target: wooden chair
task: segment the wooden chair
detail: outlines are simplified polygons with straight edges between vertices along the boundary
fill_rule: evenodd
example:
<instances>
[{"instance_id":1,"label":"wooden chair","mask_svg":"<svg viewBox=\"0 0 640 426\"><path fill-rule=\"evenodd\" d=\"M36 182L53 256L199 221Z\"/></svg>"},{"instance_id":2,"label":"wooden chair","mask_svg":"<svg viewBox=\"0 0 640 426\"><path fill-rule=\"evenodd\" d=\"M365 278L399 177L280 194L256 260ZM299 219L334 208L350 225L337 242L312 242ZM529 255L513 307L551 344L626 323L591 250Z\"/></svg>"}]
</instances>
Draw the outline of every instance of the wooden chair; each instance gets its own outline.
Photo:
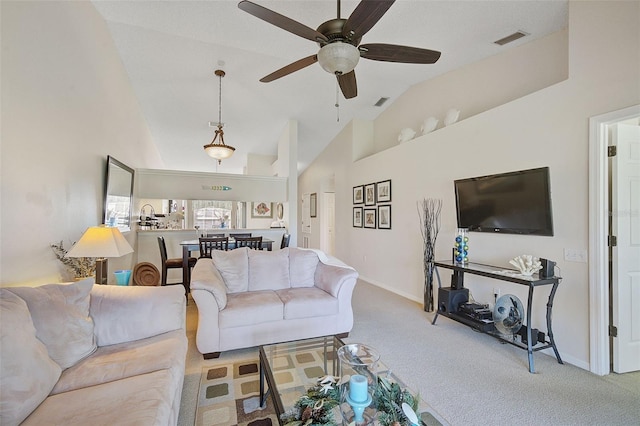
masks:
<instances>
[{"instance_id":1,"label":"wooden chair","mask_svg":"<svg viewBox=\"0 0 640 426\"><path fill-rule=\"evenodd\" d=\"M202 237L199 238L200 256L202 258L211 258L211 250L228 250L228 237L221 237L213 238Z\"/></svg>"},{"instance_id":2,"label":"wooden chair","mask_svg":"<svg viewBox=\"0 0 640 426\"><path fill-rule=\"evenodd\" d=\"M262 235L257 237L236 237L235 240L236 244L236 248L247 247L251 249L262 250Z\"/></svg>"},{"instance_id":3,"label":"wooden chair","mask_svg":"<svg viewBox=\"0 0 640 426\"><path fill-rule=\"evenodd\" d=\"M285 233L282 238L281 244L280 248L282 249L287 247L289 246L290 238L290 234L286 233Z\"/></svg>"},{"instance_id":4,"label":"wooden chair","mask_svg":"<svg viewBox=\"0 0 640 426\"><path fill-rule=\"evenodd\" d=\"M231 233L230 232L229 237L234 238L238 237L243 238L245 238L252 237L252 233Z\"/></svg>"},{"instance_id":5,"label":"wooden chair","mask_svg":"<svg viewBox=\"0 0 640 426\"><path fill-rule=\"evenodd\" d=\"M161 284L162 286L167 285L167 275L168 269L174 268L179 269L183 268L183 258L167 258L167 253L166 244L163 236L158 236L158 241L160 252L162 264L162 273ZM197 262L197 258L189 257L188 262L189 266L188 277L189 282L183 284L188 292L189 287L191 268L193 268Z\"/></svg>"}]
</instances>

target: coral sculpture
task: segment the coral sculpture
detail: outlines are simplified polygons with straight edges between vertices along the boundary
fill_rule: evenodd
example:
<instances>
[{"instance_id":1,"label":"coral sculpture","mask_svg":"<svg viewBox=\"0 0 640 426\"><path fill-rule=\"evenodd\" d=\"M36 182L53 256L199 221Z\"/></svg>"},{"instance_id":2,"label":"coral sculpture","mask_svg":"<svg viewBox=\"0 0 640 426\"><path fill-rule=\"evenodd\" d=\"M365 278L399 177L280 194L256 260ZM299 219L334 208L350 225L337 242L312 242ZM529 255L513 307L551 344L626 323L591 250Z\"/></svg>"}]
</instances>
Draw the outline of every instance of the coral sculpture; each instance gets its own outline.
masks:
<instances>
[{"instance_id":1,"label":"coral sculpture","mask_svg":"<svg viewBox=\"0 0 640 426\"><path fill-rule=\"evenodd\" d=\"M516 257L508 262L519 270L521 275L529 276L543 268L539 259L531 255L522 255Z\"/></svg>"}]
</instances>

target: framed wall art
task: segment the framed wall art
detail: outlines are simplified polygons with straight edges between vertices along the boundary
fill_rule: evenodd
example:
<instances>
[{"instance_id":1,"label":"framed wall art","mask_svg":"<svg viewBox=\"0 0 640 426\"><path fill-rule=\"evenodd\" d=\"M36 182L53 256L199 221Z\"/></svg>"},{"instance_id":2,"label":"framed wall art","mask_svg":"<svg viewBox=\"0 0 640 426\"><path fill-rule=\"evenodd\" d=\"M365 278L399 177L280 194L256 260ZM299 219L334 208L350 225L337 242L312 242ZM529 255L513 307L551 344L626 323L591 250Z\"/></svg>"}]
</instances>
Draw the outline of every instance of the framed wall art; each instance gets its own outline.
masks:
<instances>
[{"instance_id":1,"label":"framed wall art","mask_svg":"<svg viewBox=\"0 0 640 426\"><path fill-rule=\"evenodd\" d=\"M387 202L391 202L391 180L387 180L376 183L376 187L377 203Z\"/></svg>"},{"instance_id":2,"label":"framed wall art","mask_svg":"<svg viewBox=\"0 0 640 426\"><path fill-rule=\"evenodd\" d=\"M354 207L353 210L353 227L358 227L362 228L363 226L363 208L361 207Z\"/></svg>"},{"instance_id":3,"label":"framed wall art","mask_svg":"<svg viewBox=\"0 0 640 426\"><path fill-rule=\"evenodd\" d=\"M375 229L376 227L376 209L374 208L372 209L364 209L364 228L370 228Z\"/></svg>"},{"instance_id":4,"label":"framed wall art","mask_svg":"<svg viewBox=\"0 0 640 426\"><path fill-rule=\"evenodd\" d=\"M317 193L312 193L310 196L310 217L313 218L317 217Z\"/></svg>"},{"instance_id":5,"label":"framed wall art","mask_svg":"<svg viewBox=\"0 0 640 426\"><path fill-rule=\"evenodd\" d=\"M364 189L363 184L359 186L353 187L353 204L360 204L364 203Z\"/></svg>"},{"instance_id":6,"label":"framed wall art","mask_svg":"<svg viewBox=\"0 0 640 426\"><path fill-rule=\"evenodd\" d=\"M378 213L378 229L391 229L391 205L379 205L377 215Z\"/></svg>"},{"instance_id":7,"label":"framed wall art","mask_svg":"<svg viewBox=\"0 0 640 426\"><path fill-rule=\"evenodd\" d=\"M373 183L364 186L364 204L367 206L372 206L376 204L376 185L377 184Z\"/></svg>"},{"instance_id":8,"label":"framed wall art","mask_svg":"<svg viewBox=\"0 0 640 426\"><path fill-rule=\"evenodd\" d=\"M272 203L268 202L251 202L251 218L273 218L273 207Z\"/></svg>"}]
</instances>

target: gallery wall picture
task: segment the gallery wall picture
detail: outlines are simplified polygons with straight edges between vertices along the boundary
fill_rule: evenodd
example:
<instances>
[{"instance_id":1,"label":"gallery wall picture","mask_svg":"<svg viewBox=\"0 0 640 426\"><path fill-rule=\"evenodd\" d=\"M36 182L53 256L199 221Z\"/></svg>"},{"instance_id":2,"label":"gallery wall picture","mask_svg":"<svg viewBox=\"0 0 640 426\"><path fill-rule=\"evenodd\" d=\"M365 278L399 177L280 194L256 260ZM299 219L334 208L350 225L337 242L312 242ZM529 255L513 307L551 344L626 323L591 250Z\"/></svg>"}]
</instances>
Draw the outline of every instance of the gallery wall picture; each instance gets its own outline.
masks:
<instances>
[{"instance_id":1,"label":"gallery wall picture","mask_svg":"<svg viewBox=\"0 0 640 426\"><path fill-rule=\"evenodd\" d=\"M367 206L372 206L376 204L376 185L375 183L371 183L364 186L364 204Z\"/></svg>"},{"instance_id":2,"label":"gallery wall picture","mask_svg":"<svg viewBox=\"0 0 640 426\"><path fill-rule=\"evenodd\" d=\"M376 193L377 199L376 197L378 203L387 202L391 202L391 180L387 180L376 183Z\"/></svg>"},{"instance_id":3,"label":"gallery wall picture","mask_svg":"<svg viewBox=\"0 0 640 426\"><path fill-rule=\"evenodd\" d=\"M272 203L268 202L252 202L251 214L251 218L273 218L273 207Z\"/></svg>"},{"instance_id":4,"label":"gallery wall picture","mask_svg":"<svg viewBox=\"0 0 640 426\"><path fill-rule=\"evenodd\" d=\"M353 210L353 227L363 227L363 208L361 207L354 207Z\"/></svg>"},{"instance_id":5,"label":"gallery wall picture","mask_svg":"<svg viewBox=\"0 0 640 426\"><path fill-rule=\"evenodd\" d=\"M353 187L353 204L363 204L364 202L364 187L365 186L361 185L359 186Z\"/></svg>"},{"instance_id":6,"label":"gallery wall picture","mask_svg":"<svg viewBox=\"0 0 640 426\"><path fill-rule=\"evenodd\" d=\"M391 229L391 205L378 205L378 229Z\"/></svg>"},{"instance_id":7,"label":"gallery wall picture","mask_svg":"<svg viewBox=\"0 0 640 426\"><path fill-rule=\"evenodd\" d=\"M377 224L376 221L376 212L377 212L375 208L371 209L364 209L364 228L370 228L375 229Z\"/></svg>"}]
</instances>

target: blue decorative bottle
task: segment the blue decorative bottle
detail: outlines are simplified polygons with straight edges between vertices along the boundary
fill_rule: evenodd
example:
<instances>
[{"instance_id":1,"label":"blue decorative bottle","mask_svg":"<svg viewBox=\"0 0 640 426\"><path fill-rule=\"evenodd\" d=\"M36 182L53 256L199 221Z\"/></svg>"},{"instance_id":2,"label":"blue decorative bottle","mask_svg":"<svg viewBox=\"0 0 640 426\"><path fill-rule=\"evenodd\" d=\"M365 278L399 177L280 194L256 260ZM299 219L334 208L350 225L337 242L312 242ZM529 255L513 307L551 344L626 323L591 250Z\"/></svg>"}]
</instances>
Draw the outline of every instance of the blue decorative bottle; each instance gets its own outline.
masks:
<instances>
[{"instance_id":1,"label":"blue decorative bottle","mask_svg":"<svg viewBox=\"0 0 640 426\"><path fill-rule=\"evenodd\" d=\"M457 230L457 234L455 238L454 251L454 258L456 263L465 264L469 262L468 253L469 248L468 243L469 239L467 236L467 230L462 228Z\"/></svg>"}]
</instances>

